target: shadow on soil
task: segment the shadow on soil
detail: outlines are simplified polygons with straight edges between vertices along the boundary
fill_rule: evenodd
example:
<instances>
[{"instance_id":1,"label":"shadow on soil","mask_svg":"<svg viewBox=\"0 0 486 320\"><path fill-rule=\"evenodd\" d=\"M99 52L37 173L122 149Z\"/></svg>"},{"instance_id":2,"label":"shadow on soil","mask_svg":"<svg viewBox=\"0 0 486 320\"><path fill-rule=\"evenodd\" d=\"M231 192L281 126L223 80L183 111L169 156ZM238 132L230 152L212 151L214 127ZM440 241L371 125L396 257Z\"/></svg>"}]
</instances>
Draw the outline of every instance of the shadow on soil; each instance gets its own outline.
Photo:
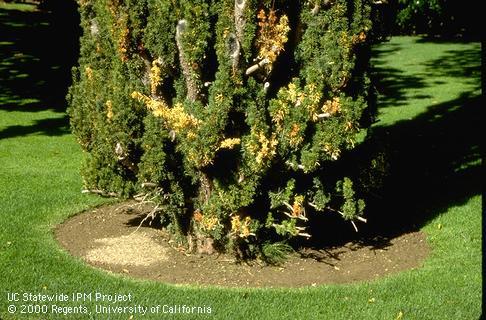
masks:
<instances>
[{"instance_id":1,"label":"shadow on soil","mask_svg":"<svg viewBox=\"0 0 486 320\"><path fill-rule=\"evenodd\" d=\"M471 92L465 92L456 98L447 102L429 106L426 111L412 119L400 121L388 126L374 126L370 132L371 139L377 148L382 147L385 151L389 168L384 184L367 203L366 215L368 224L358 223L360 232L356 233L349 222L342 221L339 217L328 217L319 222L321 226L326 225L325 230L334 230L330 233L317 235L311 245L317 248L321 248L326 245L340 245L351 240L367 245L386 248L391 238L413 231L417 231L429 221L451 207L463 205L473 196L481 193L481 152L480 148L481 124L479 115L482 98ZM446 52L442 58L427 62L427 76L439 79L444 76L457 78L460 82L480 86L480 52L472 50L452 50ZM407 91L426 87L425 75L412 76L404 75L400 69L379 67L374 70L381 80L382 96L379 106L385 107L389 104L407 106ZM377 53L381 55L400 48L389 48ZM358 147L357 154L361 152Z\"/></svg>"},{"instance_id":2,"label":"shadow on soil","mask_svg":"<svg viewBox=\"0 0 486 320\"><path fill-rule=\"evenodd\" d=\"M52 110L58 112L64 112L66 108L65 96L71 81L71 68L76 62L78 57L79 21L75 3L70 1L62 1L63 5L51 11L41 11L33 7L34 11L25 11L6 9L0 9L0 109L5 111L36 112L46 110ZM16 136L36 132L50 134L50 135L67 133L68 124L67 117L55 119L48 119L42 120L31 126L12 126L0 131L1 138Z\"/></svg>"}]
</instances>

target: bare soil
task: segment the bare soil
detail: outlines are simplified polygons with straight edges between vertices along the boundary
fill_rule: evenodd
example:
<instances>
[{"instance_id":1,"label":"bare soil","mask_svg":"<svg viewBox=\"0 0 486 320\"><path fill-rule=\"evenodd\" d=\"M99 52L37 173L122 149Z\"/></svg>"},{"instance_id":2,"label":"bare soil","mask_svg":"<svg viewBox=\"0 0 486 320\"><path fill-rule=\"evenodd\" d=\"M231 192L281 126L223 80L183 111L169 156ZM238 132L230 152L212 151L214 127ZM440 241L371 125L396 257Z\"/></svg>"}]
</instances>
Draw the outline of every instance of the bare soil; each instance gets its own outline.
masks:
<instances>
[{"instance_id":1,"label":"bare soil","mask_svg":"<svg viewBox=\"0 0 486 320\"><path fill-rule=\"evenodd\" d=\"M147 225L137 228L145 216L144 209L130 206L134 203L124 203L97 208L80 214L69 219L55 229L56 238L65 249L73 255L80 257L90 265L116 273L123 273L132 277L146 279L175 284L209 285L225 287L298 287L353 282L371 280L402 271L420 267L430 251L423 232L409 232L393 238L376 237L367 241L353 241L340 246L317 249L303 249L291 255L287 262L280 266L268 266L257 261L248 263L237 262L231 255L206 255L188 254L169 239L165 231Z\"/></svg>"}]
</instances>

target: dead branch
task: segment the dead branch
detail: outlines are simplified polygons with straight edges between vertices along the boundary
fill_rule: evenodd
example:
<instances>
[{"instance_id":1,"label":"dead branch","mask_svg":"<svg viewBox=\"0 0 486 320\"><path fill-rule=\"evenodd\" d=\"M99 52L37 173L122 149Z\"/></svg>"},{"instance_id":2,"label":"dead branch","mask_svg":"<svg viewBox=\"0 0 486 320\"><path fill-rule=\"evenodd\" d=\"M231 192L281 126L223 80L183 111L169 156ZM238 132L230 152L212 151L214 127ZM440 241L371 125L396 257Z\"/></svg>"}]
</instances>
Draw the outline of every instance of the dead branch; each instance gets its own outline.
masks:
<instances>
[{"instance_id":1,"label":"dead branch","mask_svg":"<svg viewBox=\"0 0 486 320\"><path fill-rule=\"evenodd\" d=\"M149 194L150 193L145 193L147 194L138 194L133 196L133 199L137 201L144 201Z\"/></svg>"},{"instance_id":2,"label":"dead branch","mask_svg":"<svg viewBox=\"0 0 486 320\"><path fill-rule=\"evenodd\" d=\"M141 184L142 188L152 188L157 186L157 184L155 183L149 182L145 182Z\"/></svg>"},{"instance_id":3,"label":"dead branch","mask_svg":"<svg viewBox=\"0 0 486 320\"><path fill-rule=\"evenodd\" d=\"M320 119L330 118L331 116L331 114L329 113L321 113L323 114L319 114L316 116Z\"/></svg>"},{"instance_id":4,"label":"dead branch","mask_svg":"<svg viewBox=\"0 0 486 320\"><path fill-rule=\"evenodd\" d=\"M296 227L296 228L299 232L298 231L298 235L304 237L309 238L312 236L308 233L302 232L300 231L303 231L307 228L303 227Z\"/></svg>"},{"instance_id":5,"label":"dead branch","mask_svg":"<svg viewBox=\"0 0 486 320\"><path fill-rule=\"evenodd\" d=\"M156 205L142 220L136 229L130 234L133 234L139 230L145 221L146 222L150 217L151 221L149 223L150 226L152 222L156 217L156 213L162 211L158 205Z\"/></svg>"},{"instance_id":6,"label":"dead branch","mask_svg":"<svg viewBox=\"0 0 486 320\"><path fill-rule=\"evenodd\" d=\"M337 213L338 213L344 217L344 213L328 206L324 208ZM367 219L360 216L357 216L355 219L365 223L367 223ZM310 202L308 202L308 205L316 209L316 210L320 210L314 203ZM351 222L357 233L358 231L358 229L356 225L352 219Z\"/></svg>"},{"instance_id":7,"label":"dead branch","mask_svg":"<svg viewBox=\"0 0 486 320\"><path fill-rule=\"evenodd\" d=\"M263 88L264 93L267 94L270 87L270 83L269 82L265 82Z\"/></svg>"},{"instance_id":8,"label":"dead branch","mask_svg":"<svg viewBox=\"0 0 486 320\"><path fill-rule=\"evenodd\" d=\"M315 203L309 202L308 201L308 205L312 207L317 210L318 210L318 209L317 205L313 204Z\"/></svg>"},{"instance_id":9,"label":"dead branch","mask_svg":"<svg viewBox=\"0 0 486 320\"><path fill-rule=\"evenodd\" d=\"M118 160L122 160L126 158L127 157L127 153L126 152L122 146L120 142L117 142L116 147L115 145L115 150L114 150Z\"/></svg>"},{"instance_id":10,"label":"dead branch","mask_svg":"<svg viewBox=\"0 0 486 320\"><path fill-rule=\"evenodd\" d=\"M91 35L95 37L99 35L99 27L96 19L94 18L90 20L90 31Z\"/></svg>"},{"instance_id":11,"label":"dead branch","mask_svg":"<svg viewBox=\"0 0 486 320\"><path fill-rule=\"evenodd\" d=\"M270 60L267 58L266 58L255 64L251 66L245 71L245 75L250 75L262 67L270 63Z\"/></svg>"},{"instance_id":12,"label":"dead branch","mask_svg":"<svg viewBox=\"0 0 486 320\"><path fill-rule=\"evenodd\" d=\"M334 209L330 207L327 207L325 208L331 211L336 212L340 214L344 217L344 213L338 210ZM361 221L365 223L367 223L367 219L364 218L360 216L357 216L356 219L357 220ZM358 232L358 229L356 225L353 220L350 220L356 232Z\"/></svg>"},{"instance_id":13,"label":"dead branch","mask_svg":"<svg viewBox=\"0 0 486 320\"><path fill-rule=\"evenodd\" d=\"M295 211L293 207L288 203L284 201L283 204L289 209L291 213L290 213L283 211L282 211L283 213L291 218L296 218L304 221L308 221L308 218L301 214L295 214ZM304 208L304 212L305 214L305 210Z\"/></svg>"},{"instance_id":14,"label":"dead branch","mask_svg":"<svg viewBox=\"0 0 486 320\"><path fill-rule=\"evenodd\" d=\"M114 192L110 192L102 190L95 189L91 190L89 189L85 189L81 191L83 194L88 193L96 194L100 195L104 197L119 197L119 194Z\"/></svg>"}]
</instances>

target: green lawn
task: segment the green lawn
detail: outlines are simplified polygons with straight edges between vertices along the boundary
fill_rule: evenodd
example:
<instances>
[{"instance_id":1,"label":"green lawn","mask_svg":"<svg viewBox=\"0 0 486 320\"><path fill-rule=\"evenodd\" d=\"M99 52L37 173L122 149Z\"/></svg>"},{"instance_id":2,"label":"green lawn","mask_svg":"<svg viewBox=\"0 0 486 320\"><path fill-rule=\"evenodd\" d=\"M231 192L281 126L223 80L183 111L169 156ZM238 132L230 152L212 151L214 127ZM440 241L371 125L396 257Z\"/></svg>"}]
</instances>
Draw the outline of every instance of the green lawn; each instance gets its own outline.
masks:
<instances>
[{"instance_id":1,"label":"green lawn","mask_svg":"<svg viewBox=\"0 0 486 320\"><path fill-rule=\"evenodd\" d=\"M478 111L480 48L479 43L433 42L416 37L397 37L376 48L374 56L380 93L380 120L371 132L391 144L392 156L392 187L384 212L377 215L384 226L388 222L403 223L405 215L410 214L410 225L403 224L405 229L419 228L426 233L433 251L422 267L375 281L346 285L333 285L299 289L226 289L168 285L132 279L92 268L64 252L53 238L52 227L79 211L107 201L96 197L81 194L82 183L79 172L82 153L69 131L61 100L49 98L62 88L43 80L56 78L54 60L46 69L40 62L45 60L43 49L19 41L13 34L35 37L43 23L39 19L39 29L31 29L24 23L30 19L27 12L12 11L3 4L0 8L0 306L0 319L130 319L130 314L95 315L95 305L109 306L109 303L83 302L58 302L59 306L85 306L92 312L91 316L80 314L55 315L51 313L51 302L47 314L20 314L22 304L37 304L30 302L8 302L8 293L63 294L99 292L106 294L121 293L132 295L132 303L111 304L117 306L141 305L145 306L170 305L209 306L213 312L209 315L173 314L134 315L134 319L390 319L478 319L481 313L481 201L479 183ZM12 315L7 309L12 304L18 311ZM51 72L46 79L40 71ZM402 210L386 211L394 206Z\"/></svg>"}]
</instances>

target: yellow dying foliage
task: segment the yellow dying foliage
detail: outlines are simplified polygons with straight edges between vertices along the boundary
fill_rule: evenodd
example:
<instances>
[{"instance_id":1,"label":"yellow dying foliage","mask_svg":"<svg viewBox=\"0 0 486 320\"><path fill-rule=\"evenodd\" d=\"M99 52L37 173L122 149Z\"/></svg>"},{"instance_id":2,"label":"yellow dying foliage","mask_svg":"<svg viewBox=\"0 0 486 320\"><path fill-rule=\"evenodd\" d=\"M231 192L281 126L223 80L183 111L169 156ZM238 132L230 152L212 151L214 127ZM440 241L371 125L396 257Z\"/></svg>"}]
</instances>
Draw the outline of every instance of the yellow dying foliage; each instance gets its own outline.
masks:
<instances>
[{"instance_id":1,"label":"yellow dying foliage","mask_svg":"<svg viewBox=\"0 0 486 320\"><path fill-rule=\"evenodd\" d=\"M320 107L320 103L322 95L318 90L316 85L312 83L305 85L303 89L299 88L295 83L291 83L287 86L280 89L278 96L281 97L278 101L278 108L276 108L271 112L272 121L276 126L277 133L283 131L283 125L285 117L290 113L291 109L299 107L306 108L312 120L313 121L317 121ZM295 133L298 129L294 128L291 130Z\"/></svg>"},{"instance_id":2,"label":"yellow dying foliage","mask_svg":"<svg viewBox=\"0 0 486 320\"><path fill-rule=\"evenodd\" d=\"M242 222L238 215L232 217L231 224L231 233L241 238L246 238L252 234L250 229L251 219L248 215Z\"/></svg>"},{"instance_id":3,"label":"yellow dying foliage","mask_svg":"<svg viewBox=\"0 0 486 320\"><path fill-rule=\"evenodd\" d=\"M296 147L301 143L303 142L303 138L301 132L300 133L301 130L299 124L295 123L293 124L289 134L289 144L294 147Z\"/></svg>"},{"instance_id":4,"label":"yellow dying foliage","mask_svg":"<svg viewBox=\"0 0 486 320\"><path fill-rule=\"evenodd\" d=\"M304 196L302 195L298 195L294 197L294 202L292 205L292 216L298 217L302 215L305 211L304 206Z\"/></svg>"},{"instance_id":5,"label":"yellow dying foliage","mask_svg":"<svg viewBox=\"0 0 486 320\"><path fill-rule=\"evenodd\" d=\"M203 214L200 210L196 210L193 214L193 218L195 222L197 222L202 230L206 232L210 232L214 230L216 227L221 225L218 218L214 216Z\"/></svg>"},{"instance_id":6,"label":"yellow dying foliage","mask_svg":"<svg viewBox=\"0 0 486 320\"><path fill-rule=\"evenodd\" d=\"M272 9L267 15L263 9L259 11L257 16L259 29L258 37L256 43L259 52L258 59L268 59L270 64L274 62L280 53L284 50L284 46L288 39L287 35L290 30L288 17L284 15L277 19L276 11Z\"/></svg>"},{"instance_id":7,"label":"yellow dying foliage","mask_svg":"<svg viewBox=\"0 0 486 320\"><path fill-rule=\"evenodd\" d=\"M219 149L233 149L236 145L240 144L241 140L240 138L227 138L221 142L218 148Z\"/></svg>"},{"instance_id":8,"label":"yellow dying foliage","mask_svg":"<svg viewBox=\"0 0 486 320\"><path fill-rule=\"evenodd\" d=\"M196 210L193 214L193 219L197 222L201 222L203 218L203 216L201 212L202 211Z\"/></svg>"},{"instance_id":9,"label":"yellow dying foliage","mask_svg":"<svg viewBox=\"0 0 486 320\"><path fill-rule=\"evenodd\" d=\"M85 73L88 80L92 80L93 76L93 70L88 66L86 66L85 69Z\"/></svg>"},{"instance_id":10,"label":"yellow dying foliage","mask_svg":"<svg viewBox=\"0 0 486 320\"><path fill-rule=\"evenodd\" d=\"M353 44L362 43L366 41L367 37L365 31L361 31L358 35L354 35L352 38L352 40Z\"/></svg>"},{"instance_id":11,"label":"yellow dying foliage","mask_svg":"<svg viewBox=\"0 0 486 320\"><path fill-rule=\"evenodd\" d=\"M206 153L202 153L195 149L190 149L192 150L187 153L187 157L188 161L195 165L196 167L200 168L205 167L214 163L214 159L210 157L211 156ZM188 138L192 138L195 137L192 132L188 132Z\"/></svg>"},{"instance_id":12,"label":"yellow dying foliage","mask_svg":"<svg viewBox=\"0 0 486 320\"><path fill-rule=\"evenodd\" d=\"M336 160L340 157L341 151L339 148L333 146L329 143L325 143L324 146L324 151L328 154L330 155L331 159Z\"/></svg>"},{"instance_id":13,"label":"yellow dying foliage","mask_svg":"<svg viewBox=\"0 0 486 320\"><path fill-rule=\"evenodd\" d=\"M158 86L162 84L161 71L160 64L158 60L153 60L150 74L151 88L151 94L155 97L156 93Z\"/></svg>"},{"instance_id":14,"label":"yellow dying foliage","mask_svg":"<svg viewBox=\"0 0 486 320\"><path fill-rule=\"evenodd\" d=\"M255 143L254 140L248 144L248 148L255 156L255 160L258 165L264 164L264 161L271 160L276 153L276 148L278 144L275 133L274 132L270 138L267 138L264 133L261 131L257 133L252 129L252 136L258 140L258 143Z\"/></svg>"},{"instance_id":15,"label":"yellow dying foliage","mask_svg":"<svg viewBox=\"0 0 486 320\"><path fill-rule=\"evenodd\" d=\"M107 109L106 114L108 120L111 121L113 117L114 113L113 115L113 107L112 102L111 100L107 100L105 104Z\"/></svg>"},{"instance_id":16,"label":"yellow dying foliage","mask_svg":"<svg viewBox=\"0 0 486 320\"><path fill-rule=\"evenodd\" d=\"M285 118L289 112L289 107L287 103L285 101L279 100L278 104L279 108L277 109L271 114L272 118L272 122L276 124L277 131L281 131L282 129L283 122Z\"/></svg>"},{"instance_id":17,"label":"yellow dying foliage","mask_svg":"<svg viewBox=\"0 0 486 320\"><path fill-rule=\"evenodd\" d=\"M130 31L127 27L123 27L120 32L118 43L118 50L121 56L123 61L127 61L128 60L127 51L128 53L129 41L129 35ZM121 22L124 23L126 22Z\"/></svg>"},{"instance_id":18,"label":"yellow dying foliage","mask_svg":"<svg viewBox=\"0 0 486 320\"><path fill-rule=\"evenodd\" d=\"M207 215L203 215L201 222L201 225L203 229L207 232L213 231L218 225L220 225L218 218L213 216L213 217Z\"/></svg>"},{"instance_id":19,"label":"yellow dying foliage","mask_svg":"<svg viewBox=\"0 0 486 320\"><path fill-rule=\"evenodd\" d=\"M340 100L339 97L336 97L332 99L334 100L327 100L324 104L322 108L322 111L329 114L330 115L334 115L340 112L341 108Z\"/></svg>"},{"instance_id":20,"label":"yellow dying foliage","mask_svg":"<svg viewBox=\"0 0 486 320\"><path fill-rule=\"evenodd\" d=\"M304 90L306 93L306 95L308 102L306 105L308 111L311 116L313 121L317 121L318 120L318 116L319 102L321 101L322 95L317 89L317 87L314 83L310 83L305 86Z\"/></svg>"},{"instance_id":21,"label":"yellow dying foliage","mask_svg":"<svg viewBox=\"0 0 486 320\"><path fill-rule=\"evenodd\" d=\"M185 111L181 103L176 103L172 108L168 107L165 102L153 99L139 92L134 91L131 96L136 99L144 103L154 116L162 118L166 121L168 129L173 130L177 133L185 129L195 129L200 125L201 121L197 119L193 116L185 112Z\"/></svg>"}]
</instances>

